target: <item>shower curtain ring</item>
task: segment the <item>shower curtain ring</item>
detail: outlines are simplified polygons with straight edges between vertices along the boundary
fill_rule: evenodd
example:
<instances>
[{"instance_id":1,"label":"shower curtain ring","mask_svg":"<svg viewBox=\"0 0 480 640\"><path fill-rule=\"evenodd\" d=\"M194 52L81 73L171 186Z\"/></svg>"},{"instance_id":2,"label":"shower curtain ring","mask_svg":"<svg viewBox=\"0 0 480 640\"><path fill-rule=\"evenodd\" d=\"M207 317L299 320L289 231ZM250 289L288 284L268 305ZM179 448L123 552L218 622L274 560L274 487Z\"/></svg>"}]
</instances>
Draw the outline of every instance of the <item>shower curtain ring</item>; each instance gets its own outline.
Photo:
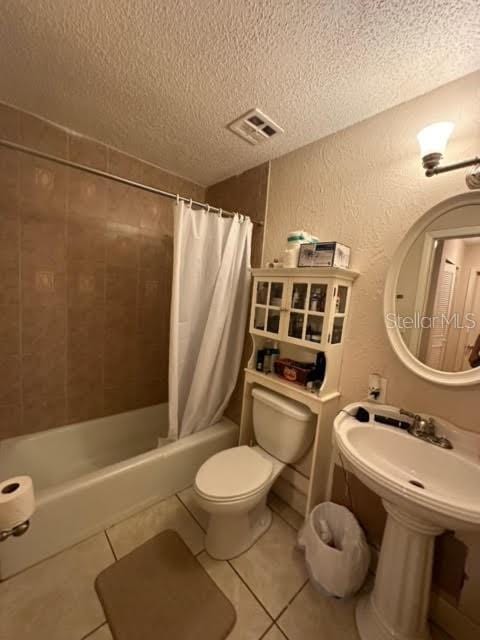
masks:
<instances>
[{"instance_id":1,"label":"shower curtain ring","mask_svg":"<svg viewBox=\"0 0 480 640\"><path fill-rule=\"evenodd\" d=\"M221 218L222 218L223 210L224 209L220 208L218 210L218 217Z\"/></svg>"},{"instance_id":2,"label":"shower curtain ring","mask_svg":"<svg viewBox=\"0 0 480 640\"><path fill-rule=\"evenodd\" d=\"M193 199L191 198L190 197L189 203L189 207L192 208L193 203Z\"/></svg>"},{"instance_id":3,"label":"shower curtain ring","mask_svg":"<svg viewBox=\"0 0 480 640\"><path fill-rule=\"evenodd\" d=\"M207 206L206 212L209 213L210 211L210 206L208 203Z\"/></svg>"}]
</instances>

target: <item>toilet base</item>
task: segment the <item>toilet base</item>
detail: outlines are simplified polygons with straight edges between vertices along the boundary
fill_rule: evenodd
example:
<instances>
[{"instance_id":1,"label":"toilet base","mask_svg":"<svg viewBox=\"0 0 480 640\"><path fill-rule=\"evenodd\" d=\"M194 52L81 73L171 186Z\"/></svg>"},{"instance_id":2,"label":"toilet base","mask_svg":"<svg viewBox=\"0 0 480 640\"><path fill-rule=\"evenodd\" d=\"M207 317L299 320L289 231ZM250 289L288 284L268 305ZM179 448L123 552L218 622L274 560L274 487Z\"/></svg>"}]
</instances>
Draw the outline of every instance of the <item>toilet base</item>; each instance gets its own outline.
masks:
<instances>
[{"instance_id":1,"label":"toilet base","mask_svg":"<svg viewBox=\"0 0 480 640\"><path fill-rule=\"evenodd\" d=\"M266 497L249 512L224 515L210 514L205 543L205 549L210 556L219 560L227 560L238 556L250 548L270 527L272 520L272 514L266 503Z\"/></svg>"}]
</instances>

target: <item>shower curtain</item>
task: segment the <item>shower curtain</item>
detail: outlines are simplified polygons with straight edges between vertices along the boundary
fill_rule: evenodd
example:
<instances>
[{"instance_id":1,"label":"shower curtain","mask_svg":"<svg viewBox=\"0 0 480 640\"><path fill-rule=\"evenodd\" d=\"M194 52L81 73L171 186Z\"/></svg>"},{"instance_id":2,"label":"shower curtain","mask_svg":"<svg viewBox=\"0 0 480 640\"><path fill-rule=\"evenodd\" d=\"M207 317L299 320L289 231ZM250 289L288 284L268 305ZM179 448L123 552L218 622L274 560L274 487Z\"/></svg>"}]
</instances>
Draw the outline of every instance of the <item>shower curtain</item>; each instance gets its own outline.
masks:
<instances>
[{"instance_id":1,"label":"shower curtain","mask_svg":"<svg viewBox=\"0 0 480 640\"><path fill-rule=\"evenodd\" d=\"M176 202L174 214L174 256L170 332L169 377L169 438L177 439L210 426L221 418L235 385L241 360L248 307L252 224L250 219L238 216L227 218L202 210L194 210L185 202Z\"/></svg>"}]
</instances>

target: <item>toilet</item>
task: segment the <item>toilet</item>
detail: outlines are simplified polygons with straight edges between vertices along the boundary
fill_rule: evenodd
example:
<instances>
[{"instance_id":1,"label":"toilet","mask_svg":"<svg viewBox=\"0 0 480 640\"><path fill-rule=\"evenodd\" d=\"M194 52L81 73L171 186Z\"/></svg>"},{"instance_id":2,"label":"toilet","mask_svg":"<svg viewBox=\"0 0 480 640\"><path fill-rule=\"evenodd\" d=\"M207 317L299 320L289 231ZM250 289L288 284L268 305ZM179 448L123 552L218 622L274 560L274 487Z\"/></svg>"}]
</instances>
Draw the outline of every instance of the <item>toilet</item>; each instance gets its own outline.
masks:
<instances>
[{"instance_id":1,"label":"toilet","mask_svg":"<svg viewBox=\"0 0 480 640\"><path fill-rule=\"evenodd\" d=\"M224 450L214 455L201 466L195 478L194 491L198 505L210 515L205 542L206 550L213 558L224 560L234 558L249 548L270 526L272 515L266 504L268 492L286 465L300 460L312 443L315 430L315 417L306 406L261 387L256 387L252 390L253 402L253 424L256 446L240 446Z\"/></svg>"}]
</instances>

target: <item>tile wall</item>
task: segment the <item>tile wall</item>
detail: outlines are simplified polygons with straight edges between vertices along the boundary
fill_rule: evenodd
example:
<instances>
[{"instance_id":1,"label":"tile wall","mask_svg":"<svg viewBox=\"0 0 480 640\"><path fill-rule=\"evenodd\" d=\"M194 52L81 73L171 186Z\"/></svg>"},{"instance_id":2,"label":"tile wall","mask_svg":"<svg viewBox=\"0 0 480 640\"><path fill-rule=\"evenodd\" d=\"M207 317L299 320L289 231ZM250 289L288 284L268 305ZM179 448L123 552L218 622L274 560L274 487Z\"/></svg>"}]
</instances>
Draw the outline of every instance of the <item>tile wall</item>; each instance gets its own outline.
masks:
<instances>
[{"instance_id":1,"label":"tile wall","mask_svg":"<svg viewBox=\"0 0 480 640\"><path fill-rule=\"evenodd\" d=\"M0 147L0 362L2 382L0 386L0 438L23 434L166 401L167 393L170 288L173 241L173 218L171 201L140 190ZM203 188L96 142L78 136L38 118L0 104L0 137L64 158L200 200L206 195Z\"/></svg>"}]
</instances>

